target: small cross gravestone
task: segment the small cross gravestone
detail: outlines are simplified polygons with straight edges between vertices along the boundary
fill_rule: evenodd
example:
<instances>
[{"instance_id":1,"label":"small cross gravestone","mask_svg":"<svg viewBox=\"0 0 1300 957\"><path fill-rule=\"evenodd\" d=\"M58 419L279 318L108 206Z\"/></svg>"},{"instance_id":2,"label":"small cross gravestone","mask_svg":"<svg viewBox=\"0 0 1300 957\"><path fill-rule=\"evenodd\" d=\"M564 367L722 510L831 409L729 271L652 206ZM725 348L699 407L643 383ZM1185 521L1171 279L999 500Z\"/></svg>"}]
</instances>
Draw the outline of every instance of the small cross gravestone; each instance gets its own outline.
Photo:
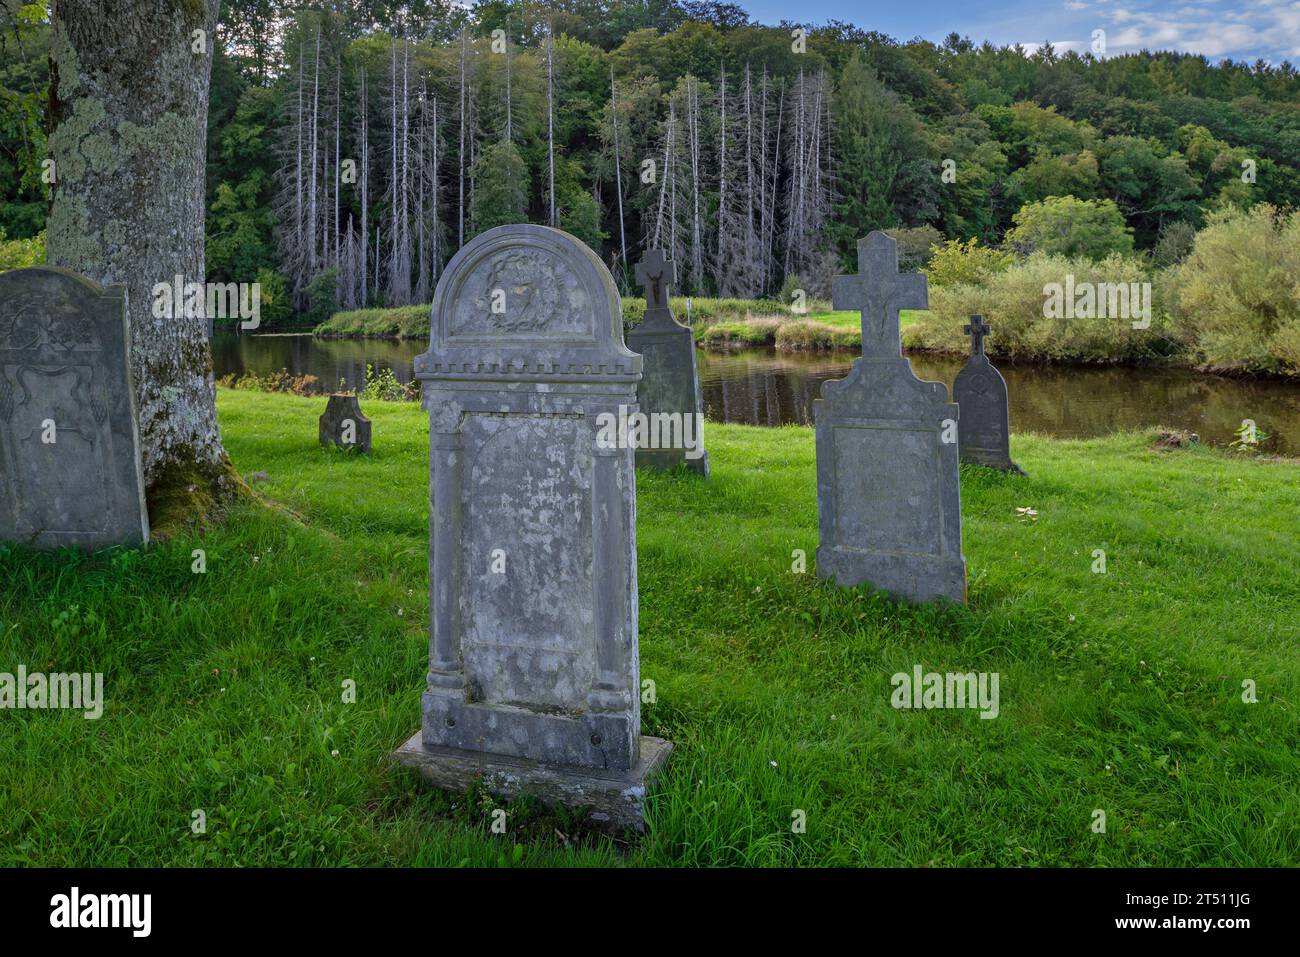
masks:
<instances>
[{"instance_id":1,"label":"small cross gravestone","mask_svg":"<svg viewBox=\"0 0 1300 957\"><path fill-rule=\"evenodd\" d=\"M149 537L135 391L130 358L130 333L124 285L105 288L66 270L41 267L0 272L0 540L19 541L38 547L74 546L89 549L114 545L146 543Z\"/></svg>"},{"instance_id":2,"label":"small cross gravestone","mask_svg":"<svg viewBox=\"0 0 1300 957\"><path fill-rule=\"evenodd\" d=\"M643 377L638 387L638 402L641 418L634 426L633 436L636 446L636 464L640 467L673 468L682 463L707 478L709 470L708 459L702 440L703 409L693 337L689 328L679 323L672 313L670 303L672 287L676 280L675 266L660 250L651 249L636 267L636 279L645 287L646 309L643 320L627 334L628 347L644 357Z\"/></svg>"},{"instance_id":3,"label":"small cross gravestone","mask_svg":"<svg viewBox=\"0 0 1300 957\"><path fill-rule=\"evenodd\" d=\"M961 423L958 435L960 460L1024 475L1023 470L1011 459L1009 449L1009 405L1007 385L999 371L992 365L985 352L984 339L992 330L980 315L974 315L963 330L971 339L971 356L955 378L953 395L961 410Z\"/></svg>"},{"instance_id":4,"label":"small cross gravestone","mask_svg":"<svg viewBox=\"0 0 1300 957\"><path fill-rule=\"evenodd\" d=\"M329 397L326 410L319 418L318 433L320 445L332 444L344 450L353 450L365 454L372 451L372 421L361 412L357 395L334 394Z\"/></svg>"},{"instance_id":5,"label":"small cross gravestone","mask_svg":"<svg viewBox=\"0 0 1300 957\"><path fill-rule=\"evenodd\" d=\"M863 356L855 360L847 378L826 382L815 409L819 526L818 575L849 587L862 582L916 602L942 598L965 602L965 562L962 554L957 432L958 406L949 402L944 384L919 380L901 351L899 310L928 308L925 276L898 273L896 240L877 230L858 243L859 274L834 278L833 308L861 310Z\"/></svg>"},{"instance_id":6,"label":"small cross gravestone","mask_svg":"<svg viewBox=\"0 0 1300 957\"><path fill-rule=\"evenodd\" d=\"M636 578L634 453L618 425L627 409L635 410L642 359L623 345L621 302L608 270L585 244L561 231L531 224L490 229L465 246L448 264L434 294L431 349L415 360L431 429L430 653L421 729L395 755L443 788L463 789L477 780L506 797L526 790L545 803L589 807L595 820L639 829L647 781L668 757L669 742L641 735Z\"/></svg>"}]
</instances>

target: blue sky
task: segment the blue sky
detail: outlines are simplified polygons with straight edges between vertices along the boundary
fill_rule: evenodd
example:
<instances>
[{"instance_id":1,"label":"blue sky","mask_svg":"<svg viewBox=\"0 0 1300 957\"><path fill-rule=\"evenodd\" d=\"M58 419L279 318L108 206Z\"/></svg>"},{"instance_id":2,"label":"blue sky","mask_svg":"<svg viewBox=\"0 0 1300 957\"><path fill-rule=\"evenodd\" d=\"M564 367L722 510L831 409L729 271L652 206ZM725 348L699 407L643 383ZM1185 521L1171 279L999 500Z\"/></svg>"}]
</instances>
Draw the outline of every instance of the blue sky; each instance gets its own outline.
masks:
<instances>
[{"instance_id":1,"label":"blue sky","mask_svg":"<svg viewBox=\"0 0 1300 957\"><path fill-rule=\"evenodd\" d=\"M767 24L786 20L820 23L830 19L843 20L902 39L918 36L937 41L953 30L980 42L986 39L998 45L1020 42L1028 46L1050 41L1061 47L1085 51L1092 46L1093 30L1105 30L1107 54L1117 54L1145 48L1200 53L1215 61L1225 58L1252 61L1260 57L1275 63L1287 59L1300 67L1300 0L999 0L897 0L887 3L857 0L737 0L756 19Z\"/></svg>"}]
</instances>

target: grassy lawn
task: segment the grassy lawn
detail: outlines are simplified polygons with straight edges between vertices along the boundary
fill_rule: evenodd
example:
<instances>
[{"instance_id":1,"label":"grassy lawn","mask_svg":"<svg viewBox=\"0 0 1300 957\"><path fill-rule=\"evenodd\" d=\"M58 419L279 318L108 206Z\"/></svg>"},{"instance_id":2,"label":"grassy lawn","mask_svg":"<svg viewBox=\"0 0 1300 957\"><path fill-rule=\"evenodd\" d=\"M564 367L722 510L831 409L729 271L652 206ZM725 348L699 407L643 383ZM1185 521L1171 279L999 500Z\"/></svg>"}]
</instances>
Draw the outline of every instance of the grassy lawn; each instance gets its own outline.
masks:
<instances>
[{"instance_id":1,"label":"grassy lawn","mask_svg":"<svg viewBox=\"0 0 1300 957\"><path fill-rule=\"evenodd\" d=\"M1295 865L1300 858L1300 577L1297 463L1238 460L1207 449L1155 452L1142 434L1078 442L1016 435L1012 451L1031 478L962 471L969 608L911 608L819 583L811 569L817 542L813 431L712 425L706 430L714 477L638 474L641 672L657 684L657 703L644 706L644 732L673 739L677 750L649 805L649 833L634 842L609 841L523 799L508 807L509 834L490 834L490 796L437 793L386 757L417 726L426 657L428 463L427 416L414 404L369 402L377 452L364 459L318 448L315 423L324 401L219 390L225 441L241 473L268 472L259 489L276 507L247 506L216 532L99 558L0 549L0 670L104 671L107 706L100 721L58 711L0 711L0 865L558 865ZM1000 717L982 721L976 711L894 711L889 676L918 664L928 671L999 672ZM806 550L809 573L791 573L791 550ZM1242 703L1242 680L1257 682L1259 704ZM1090 832L1094 808L1107 812L1106 834ZM1107 574L1092 573L1094 549L1106 550ZM193 573L193 549L206 550L207 574ZM806 811L807 833L790 832L794 810ZM357 703L341 702L344 680L356 681ZM206 814L206 834L191 833L194 810Z\"/></svg>"}]
</instances>

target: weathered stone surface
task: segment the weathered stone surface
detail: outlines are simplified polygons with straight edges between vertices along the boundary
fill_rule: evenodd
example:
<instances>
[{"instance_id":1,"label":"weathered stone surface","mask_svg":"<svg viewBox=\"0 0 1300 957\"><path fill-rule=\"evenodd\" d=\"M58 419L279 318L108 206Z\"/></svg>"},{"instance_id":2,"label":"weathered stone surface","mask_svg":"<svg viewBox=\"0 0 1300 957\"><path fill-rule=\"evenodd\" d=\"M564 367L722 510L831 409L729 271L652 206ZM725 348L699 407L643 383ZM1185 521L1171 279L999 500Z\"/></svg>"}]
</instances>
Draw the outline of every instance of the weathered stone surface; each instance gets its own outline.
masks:
<instances>
[{"instance_id":1,"label":"weathered stone surface","mask_svg":"<svg viewBox=\"0 0 1300 957\"><path fill-rule=\"evenodd\" d=\"M394 753L394 758L403 765L414 768L435 785L448 790L463 790L478 781L490 792L508 800L526 792L549 806L589 807L588 820L611 830L644 830L643 806L650 780L665 766L673 744L662 739L644 736L640 739L639 762L628 770L601 771L564 766L458 749L428 746L423 743L421 733L417 732Z\"/></svg>"},{"instance_id":2,"label":"weathered stone surface","mask_svg":"<svg viewBox=\"0 0 1300 957\"><path fill-rule=\"evenodd\" d=\"M959 437L959 452L961 461L1024 474L1023 470L1011 459L1009 449L1009 404L1007 387L1004 379L986 356L983 339L991 330L980 315L974 315L964 330L972 339L972 356L959 372L954 382L953 395L961 410Z\"/></svg>"},{"instance_id":3,"label":"weathered stone surface","mask_svg":"<svg viewBox=\"0 0 1300 957\"><path fill-rule=\"evenodd\" d=\"M319 440L322 445L332 444L344 450L355 450L361 453L369 453L372 448L372 424L370 419L363 414L356 395L333 394L329 397L326 409L319 419Z\"/></svg>"},{"instance_id":4,"label":"weathered stone surface","mask_svg":"<svg viewBox=\"0 0 1300 957\"><path fill-rule=\"evenodd\" d=\"M579 769L625 771L639 766L641 755L633 449L613 433L621 409L635 409L642 360L623 345L620 299L609 272L586 246L562 231L521 224L489 230L462 249L445 269L434 297L431 348L415 362L431 424L431 652L421 738L424 746L516 758Z\"/></svg>"},{"instance_id":5,"label":"weathered stone surface","mask_svg":"<svg viewBox=\"0 0 1300 957\"><path fill-rule=\"evenodd\" d=\"M645 288L647 306L643 320L628 333L627 345L644 359L643 377L638 388L638 403L641 414L647 418L647 442L636 447L637 467L673 468L682 463L707 478L709 469L708 460L703 441L703 408L693 336L689 328L679 323L671 312L670 300L672 287L676 280L675 265L659 250L650 250L636 269L637 279Z\"/></svg>"},{"instance_id":6,"label":"weathered stone surface","mask_svg":"<svg viewBox=\"0 0 1300 957\"><path fill-rule=\"evenodd\" d=\"M819 524L818 575L849 587L864 582L915 602L943 598L965 601L965 564L961 549L960 500L956 425L959 412L943 384L918 380L900 349L899 309L928 307L925 276L898 273L896 240L878 231L858 243L859 275L837 277L832 288L835 309L860 309L864 355L855 361L847 378L826 382L815 408Z\"/></svg>"},{"instance_id":7,"label":"weathered stone surface","mask_svg":"<svg viewBox=\"0 0 1300 957\"><path fill-rule=\"evenodd\" d=\"M149 538L130 351L125 286L101 287L69 271L49 268L31 268L0 273L0 539L23 542L39 547L76 546L90 549L112 545L145 543Z\"/></svg>"}]
</instances>

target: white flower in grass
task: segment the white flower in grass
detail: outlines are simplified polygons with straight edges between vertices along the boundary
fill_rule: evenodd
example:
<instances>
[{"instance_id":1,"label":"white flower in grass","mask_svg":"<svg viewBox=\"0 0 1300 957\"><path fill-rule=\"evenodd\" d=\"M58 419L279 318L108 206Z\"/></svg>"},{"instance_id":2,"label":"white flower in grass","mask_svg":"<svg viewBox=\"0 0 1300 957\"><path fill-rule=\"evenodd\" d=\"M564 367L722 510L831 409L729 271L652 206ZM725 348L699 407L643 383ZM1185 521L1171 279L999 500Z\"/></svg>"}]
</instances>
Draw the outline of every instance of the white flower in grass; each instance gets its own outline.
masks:
<instances>
[{"instance_id":1,"label":"white flower in grass","mask_svg":"<svg viewBox=\"0 0 1300 957\"><path fill-rule=\"evenodd\" d=\"M334 757L338 757L340 753L338 749L333 749L331 752L331 756Z\"/></svg>"},{"instance_id":2,"label":"white flower in grass","mask_svg":"<svg viewBox=\"0 0 1300 957\"><path fill-rule=\"evenodd\" d=\"M771 767L773 768L777 768L778 767L778 763L774 760L770 760L769 762Z\"/></svg>"}]
</instances>

